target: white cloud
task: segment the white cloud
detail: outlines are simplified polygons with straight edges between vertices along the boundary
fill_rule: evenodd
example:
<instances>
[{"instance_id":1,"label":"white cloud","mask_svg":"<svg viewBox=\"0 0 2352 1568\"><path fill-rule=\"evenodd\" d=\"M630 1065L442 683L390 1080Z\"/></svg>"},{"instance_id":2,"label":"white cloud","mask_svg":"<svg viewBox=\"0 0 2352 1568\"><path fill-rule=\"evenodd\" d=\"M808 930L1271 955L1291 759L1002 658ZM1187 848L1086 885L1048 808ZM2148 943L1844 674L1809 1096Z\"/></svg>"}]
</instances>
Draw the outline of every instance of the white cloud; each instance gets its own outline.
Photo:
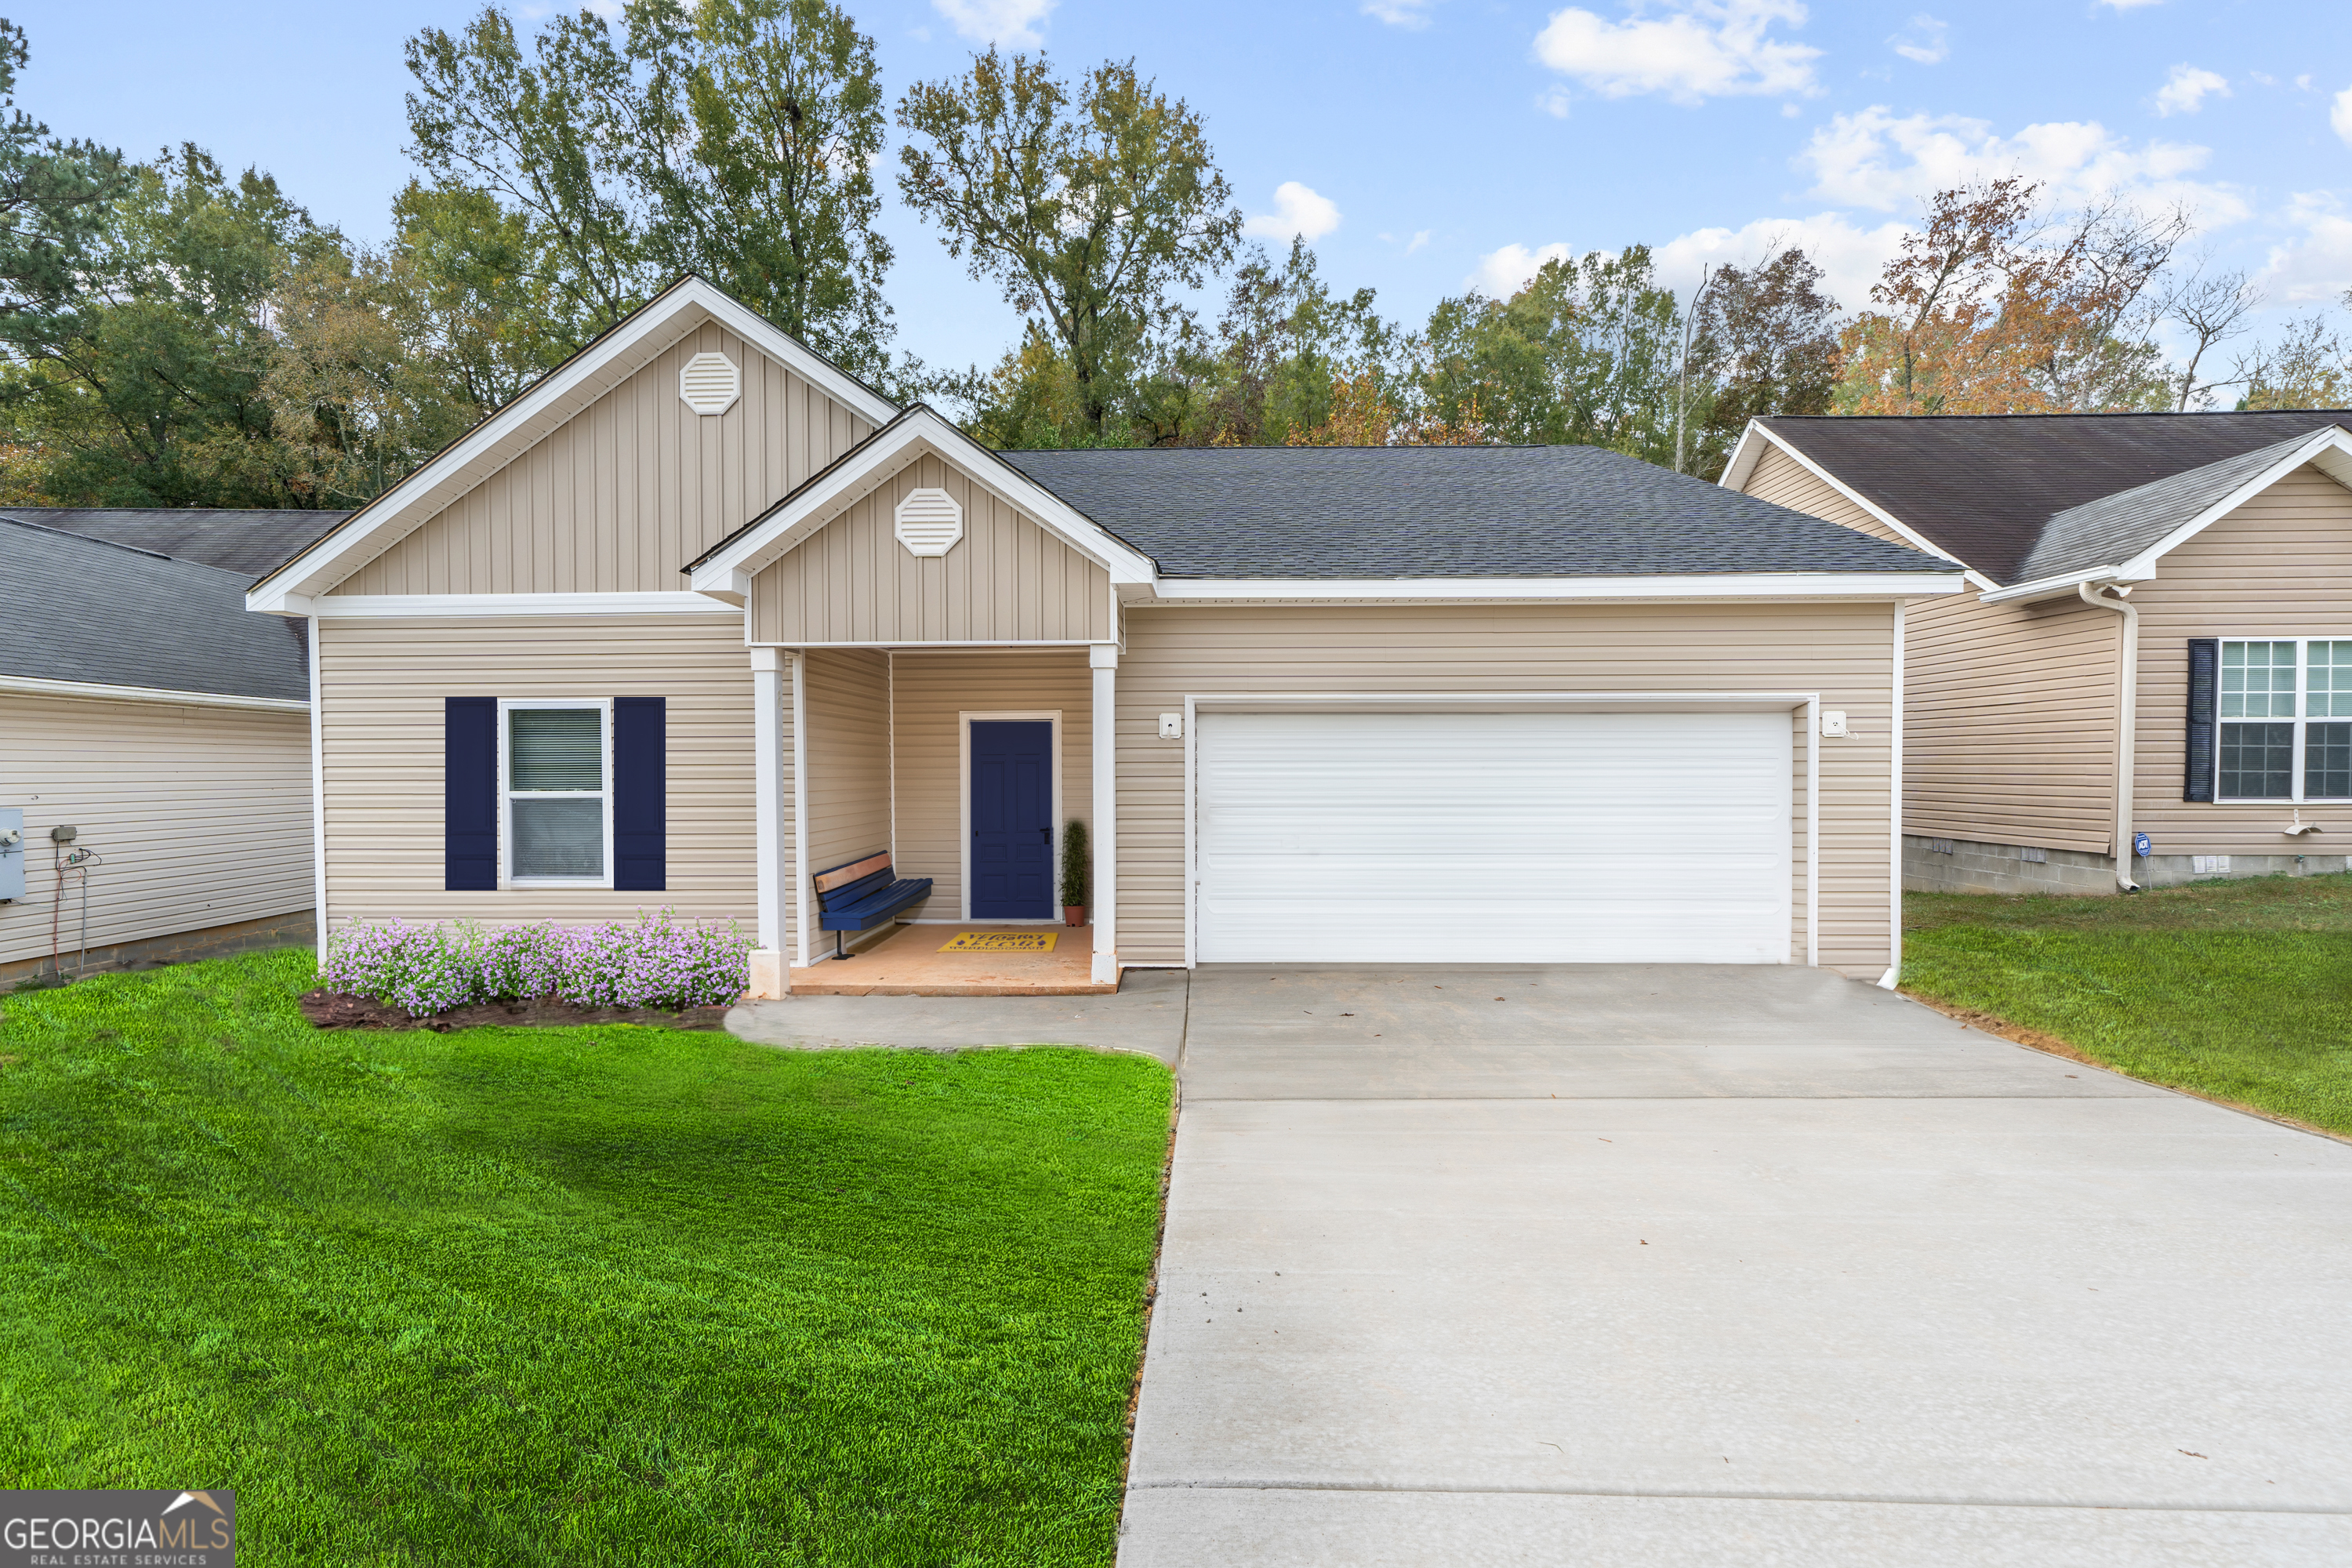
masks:
<instances>
[{"instance_id":1,"label":"white cloud","mask_svg":"<svg viewBox=\"0 0 2352 1568\"><path fill-rule=\"evenodd\" d=\"M2352 144L2352 87L2348 87L2333 98L2329 122L2337 135L2348 144Z\"/></svg>"},{"instance_id":2,"label":"white cloud","mask_svg":"<svg viewBox=\"0 0 2352 1568\"><path fill-rule=\"evenodd\" d=\"M1365 0L1360 12L1389 25L1415 30L1426 27L1430 21L1429 11L1437 0Z\"/></svg>"},{"instance_id":3,"label":"white cloud","mask_svg":"<svg viewBox=\"0 0 2352 1568\"><path fill-rule=\"evenodd\" d=\"M1039 29L1058 0L932 0L934 9L964 38L976 42L1025 48L1037 47L1045 42Z\"/></svg>"},{"instance_id":4,"label":"white cloud","mask_svg":"<svg viewBox=\"0 0 2352 1568\"><path fill-rule=\"evenodd\" d=\"M2340 199L2328 193L2297 193L2284 216L2286 222L2302 232L2297 238L2273 247L2259 279L2272 298L2288 305L2335 302L2352 286L2352 217Z\"/></svg>"},{"instance_id":5,"label":"white cloud","mask_svg":"<svg viewBox=\"0 0 2352 1568\"><path fill-rule=\"evenodd\" d=\"M2184 64L2173 67L2154 99L2155 112L2160 117L2179 113L2194 113L2200 110L2204 98L2212 95L2228 98L2233 95L2226 79L2215 72Z\"/></svg>"},{"instance_id":6,"label":"white cloud","mask_svg":"<svg viewBox=\"0 0 2352 1568\"><path fill-rule=\"evenodd\" d=\"M1566 119L1569 115L1572 99L1564 88L1555 86L1537 97L1536 103L1539 110L1556 118Z\"/></svg>"},{"instance_id":7,"label":"white cloud","mask_svg":"<svg viewBox=\"0 0 2352 1568\"><path fill-rule=\"evenodd\" d=\"M1888 43L1895 53L1917 64L1939 64L1948 54L1948 24L1922 12L1914 16L1905 30L1889 38Z\"/></svg>"},{"instance_id":8,"label":"white cloud","mask_svg":"<svg viewBox=\"0 0 2352 1568\"><path fill-rule=\"evenodd\" d=\"M2210 161L2209 148L2152 140L2136 146L2095 122L2048 122L2027 126L2010 138L1994 134L1989 122L1966 117L1917 114L1898 118L1882 105L1854 113L1836 115L1815 133L1794 162L1815 177L1811 194L1839 205L1890 211L1969 181L2017 174L2043 185L2047 199L2071 205L2113 191L2145 204L2185 204L2210 227L2247 216L2247 205L2232 186L2188 179Z\"/></svg>"},{"instance_id":9,"label":"white cloud","mask_svg":"<svg viewBox=\"0 0 2352 1568\"><path fill-rule=\"evenodd\" d=\"M1775 22L1801 26L1808 14L1800 0L1683 0L1674 9L1646 16L1639 4L1624 22L1612 22L1572 5L1552 15L1534 43L1542 62L1610 99L1660 92L1677 102L1696 103L1712 96L1818 93L1812 65L1822 50L1767 36Z\"/></svg>"},{"instance_id":10,"label":"white cloud","mask_svg":"<svg viewBox=\"0 0 2352 1568\"><path fill-rule=\"evenodd\" d=\"M1427 247L1432 237L1433 231L1424 229L1414 232L1405 247L1405 254L1409 256Z\"/></svg>"},{"instance_id":11,"label":"white cloud","mask_svg":"<svg viewBox=\"0 0 2352 1568\"><path fill-rule=\"evenodd\" d=\"M1490 298L1507 299L1525 286L1548 261L1570 258L1573 253L1565 242L1552 242L1531 250L1524 245L1513 242L1480 258L1478 268L1465 280L1466 284Z\"/></svg>"},{"instance_id":12,"label":"white cloud","mask_svg":"<svg viewBox=\"0 0 2352 1568\"><path fill-rule=\"evenodd\" d=\"M1244 235L1286 244L1296 236L1311 242L1339 227L1342 217L1335 204L1302 183L1292 181L1281 184L1275 192L1275 214L1248 216L1243 226Z\"/></svg>"},{"instance_id":13,"label":"white cloud","mask_svg":"<svg viewBox=\"0 0 2352 1568\"><path fill-rule=\"evenodd\" d=\"M1758 220L1737 229L1707 228L1683 235L1659 247L1654 254L1659 280L1685 296L1697 285L1702 266L1727 264L1745 268L1759 264L1776 249L1800 247L1824 271L1822 289L1848 312L1867 309L1869 290L1897 250L1908 226L1893 220L1865 230L1835 212L1801 218Z\"/></svg>"}]
</instances>

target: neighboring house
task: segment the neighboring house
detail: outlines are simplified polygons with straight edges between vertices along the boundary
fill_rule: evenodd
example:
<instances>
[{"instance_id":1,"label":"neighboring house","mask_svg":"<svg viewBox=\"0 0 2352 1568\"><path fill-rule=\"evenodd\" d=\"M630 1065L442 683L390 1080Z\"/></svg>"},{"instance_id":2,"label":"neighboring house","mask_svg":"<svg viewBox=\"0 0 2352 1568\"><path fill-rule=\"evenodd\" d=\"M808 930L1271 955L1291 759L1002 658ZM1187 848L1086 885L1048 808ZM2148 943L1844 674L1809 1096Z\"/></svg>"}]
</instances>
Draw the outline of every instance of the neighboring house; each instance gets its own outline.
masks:
<instances>
[{"instance_id":1,"label":"neighboring house","mask_svg":"<svg viewBox=\"0 0 2352 1568\"><path fill-rule=\"evenodd\" d=\"M0 984L47 972L60 954L67 974L310 939L315 873L307 647L304 629L247 614L243 595L259 572L312 540L341 514L84 511L14 508L0 515L0 582L7 584L7 612L0 617ZM212 564L114 540L150 540L210 557Z\"/></svg>"},{"instance_id":2,"label":"neighboring house","mask_svg":"<svg viewBox=\"0 0 2352 1568\"><path fill-rule=\"evenodd\" d=\"M1905 879L1922 889L2098 891L2210 876L2343 871L2352 845L2352 413L2310 412L1882 418L1770 417L1751 424L1726 470L1724 486L1942 555L1968 568L1970 593L1911 607L1906 622Z\"/></svg>"},{"instance_id":3,"label":"neighboring house","mask_svg":"<svg viewBox=\"0 0 2352 1568\"><path fill-rule=\"evenodd\" d=\"M932 890L906 918L947 923L1055 919L1055 847L1069 820L1092 827L1094 974L1212 962L1808 961L1878 980L1894 961L1895 607L1962 586L1949 563L1592 447L989 452L929 407L898 408L722 293L691 278L666 292L252 590L251 608L310 620L320 667L326 921L595 921L655 909L744 922L757 993L774 995L834 949L814 914L812 877L883 851Z\"/></svg>"}]
</instances>

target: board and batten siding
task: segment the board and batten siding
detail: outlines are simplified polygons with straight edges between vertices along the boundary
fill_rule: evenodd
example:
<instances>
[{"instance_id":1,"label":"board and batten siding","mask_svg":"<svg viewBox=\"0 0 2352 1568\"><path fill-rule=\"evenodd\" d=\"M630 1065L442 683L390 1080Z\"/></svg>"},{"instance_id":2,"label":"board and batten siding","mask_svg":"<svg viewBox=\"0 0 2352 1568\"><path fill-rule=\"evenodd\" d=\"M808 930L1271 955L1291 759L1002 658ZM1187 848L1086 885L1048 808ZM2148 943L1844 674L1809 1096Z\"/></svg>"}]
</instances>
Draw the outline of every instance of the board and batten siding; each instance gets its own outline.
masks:
<instances>
[{"instance_id":1,"label":"board and batten siding","mask_svg":"<svg viewBox=\"0 0 2352 1568\"><path fill-rule=\"evenodd\" d=\"M475 920L495 924L545 920L577 925L673 907L681 917L740 921L749 937L756 917L752 679L739 622L730 616L534 616L423 619L330 618L319 622L326 792L327 918L336 929L350 921ZM548 889L454 891L445 889L445 699L453 695L522 699L643 696L667 699L667 891Z\"/></svg>"},{"instance_id":2,"label":"board and batten siding","mask_svg":"<svg viewBox=\"0 0 2352 1568\"><path fill-rule=\"evenodd\" d=\"M1003 650L983 648L955 652L902 651L892 656L892 708L894 715L896 852L901 875L935 878L937 883L927 903L909 911L907 918L953 921L961 914L964 815L961 713L1059 711L1061 718L1061 813L1055 826L1057 847L1064 825L1074 819L1091 824L1091 678L1084 649Z\"/></svg>"},{"instance_id":3,"label":"board and batten siding","mask_svg":"<svg viewBox=\"0 0 2352 1568\"><path fill-rule=\"evenodd\" d=\"M871 434L869 424L717 323L706 322L333 588L336 595L680 591L682 567ZM698 416L678 395L678 373L686 360L702 352L725 353L742 371L741 398L723 416Z\"/></svg>"},{"instance_id":4,"label":"board and batten siding","mask_svg":"<svg viewBox=\"0 0 2352 1568\"><path fill-rule=\"evenodd\" d=\"M887 660L883 653L860 650L824 650L803 655L801 688L805 736L807 868L811 876L890 848L889 739L887 729ZM816 941L814 888L794 884L811 913L811 943ZM798 952L796 931L790 952Z\"/></svg>"},{"instance_id":5,"label":"board and batten siding","mask_svg":"<svg viewBox=\"0 0 2352 1568\"><path fill-rule=\"evenodd\" d=\"M766 645L1111 640L1110 580L1105 569L937 456L925 453L755 576L751 595L751 638ZM942 489L963 507L963 537L944 556L915 557L895 537L894 509L912 489Z\"/></svg>"},{"instance_id":6,"label":"board and batten siding","mask_svg":"<svg viewBox=\"0 0 2352 1568\"><path fill-rule=\"evenodd\" d=\"M2341 855L2352 840L2352 805L2305 805L2303 820L2320 823L2326 831L2313 838L2290 838L2282 832L2295 807L2286 802L2186 803L2187 640L2197 637L2352 638L2352 492L2308 467L2279 481L2160 559L2158 578L2136 587L2130 599L2139 609L2138 716L2135 765L2135 828L2151 836L2158 854Z\"/></svg>"},{"instance_id":7,"label":"board and batten siding","mask_svg":"<svg viewBox=\"0 0 2352 1568\"><path fill-rule=\"evenodd\" d=\"M2117 732L2117 617L2070 599L2025 605L1983 605L1973 589L1960 595L1914 601L1906 610L1905 831L1910 834L2105 854L2111 847L2114 763ZM1768 445L1744 487L1745 492L1897 544L1909 542L1776 446Z\"/></svg>"},{"instance_id":8,"label":"board and batten siding","mask_svg":"<svg viewBox=\"0 0 2352 1568\"><path fill-rule=\"evenodd\" d=\"M1893 606L1889 604L1743 604L1681 605L1302 607L1150 607L1130 611L1118 680L1119 959L1129 965L1176 965L1185 962L1185 743L1159 736L1158 716L1196 697L1282 693L1820 691L1823 707L1847 712L1851 735L1821 742L1820 963L1852 976L1875 980L1891 962L1890 896ZM1792 963L1805 959L1805 713L1792 711Z\"/></svg>"},{"instance_id":9,"label":"board and batten siding","mask_svg":"<svg viewBox=\"0 0 2352 1568\"><path fill-rule=\"evenodd\" d=\"M100 856L88 879L88 942L94 949L309 910L314 900L309 715L302 713L0 693L0 802L24 808L26 898L0 907L0 964L48 955L53 911L68 965L82 944L82 891L77 877L68 877L63 909L53 909L58 885L50 829L67 824L79 830L73 846Z\"/></svg>"}]
</instances>

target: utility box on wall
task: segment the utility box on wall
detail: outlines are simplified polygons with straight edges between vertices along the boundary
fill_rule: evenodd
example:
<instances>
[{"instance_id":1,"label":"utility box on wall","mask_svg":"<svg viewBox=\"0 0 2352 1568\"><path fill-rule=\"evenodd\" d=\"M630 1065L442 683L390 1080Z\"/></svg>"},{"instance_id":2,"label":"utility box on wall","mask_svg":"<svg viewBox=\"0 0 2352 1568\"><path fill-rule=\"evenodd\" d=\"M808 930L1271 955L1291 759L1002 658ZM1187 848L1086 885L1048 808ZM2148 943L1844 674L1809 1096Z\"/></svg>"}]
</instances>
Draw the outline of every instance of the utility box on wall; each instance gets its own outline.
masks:
<instances>
[{"instance_id":1,"label":"utility box on wall","mask_svg":"<svg viewBox=\"0 0 2352 1568\"><path fill-rule=\"evenodd\" d=\"M23 808L0 807L0 902L19 901L25 898L26 881L26 848L23 833Z\"/></svg>"}]
</instances>

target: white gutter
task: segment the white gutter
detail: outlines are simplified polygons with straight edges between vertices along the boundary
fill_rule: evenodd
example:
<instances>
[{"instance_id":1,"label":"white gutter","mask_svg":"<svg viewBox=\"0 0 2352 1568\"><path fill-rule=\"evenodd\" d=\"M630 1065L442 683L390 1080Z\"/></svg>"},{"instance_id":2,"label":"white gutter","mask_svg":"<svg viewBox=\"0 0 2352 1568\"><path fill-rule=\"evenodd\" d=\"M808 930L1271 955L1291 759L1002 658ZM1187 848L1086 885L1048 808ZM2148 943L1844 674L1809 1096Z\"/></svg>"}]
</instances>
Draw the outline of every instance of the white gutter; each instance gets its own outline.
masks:
<instances>
[{"instance_id":1,"label":"white gutter","mask_svg":"<svg viewBox=\"0 0 2352 1568\"><path fill-rule=\"evenodd\" d=\"M2133 807L2137 689L2137 610L2124 601L2130 588L2119 584L2083 583L2078 585L2078 595L2085 604L2115 612L2122 617L2119 680L2119 727L2114 782L2115 800L2114 817L2115 872L2119 892L2134 892L2141 890L2129 873L2134 852ZM2113 588L2116 597L2106 597L2106 589Z\"/></svg>"}]
</instances>

